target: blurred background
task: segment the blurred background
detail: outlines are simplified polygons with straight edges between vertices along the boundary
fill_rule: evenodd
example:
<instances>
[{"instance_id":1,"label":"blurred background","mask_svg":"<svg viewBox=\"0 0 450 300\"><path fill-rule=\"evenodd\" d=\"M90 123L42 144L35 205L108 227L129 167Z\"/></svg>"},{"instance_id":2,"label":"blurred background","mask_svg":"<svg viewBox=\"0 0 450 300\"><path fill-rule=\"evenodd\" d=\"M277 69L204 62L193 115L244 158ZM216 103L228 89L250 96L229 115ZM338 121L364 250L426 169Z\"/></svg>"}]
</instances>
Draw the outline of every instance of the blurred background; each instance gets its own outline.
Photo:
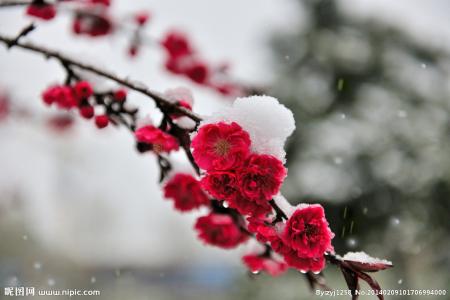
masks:
<instances>
[{"instance_id":1,"label":"blurred background","mask_svg":"<svg viewBox=\"0 0 450 300\"><path fill-rule=\"evenodd\" d=\"M338 253L362 250L374 256L391 260L396 268L373 275L384 289L448 289L450 285L450 99L450 39L449 2L444 0L417 1L403 0L314 0L144 1L114 0L112 10L117 16L147 8L153 15L147 34L158 38L172 28L181 28L189 35L198 50L210 61L230 61L233 75L244 83L260 86L294 111L297 128L287 145L289 174L283 188L290 203L319 202L324 205L330 225L336 234L333 242ZM192 226L197 214L179 214L160 195L157 164L151 154L140 155L134 151L133 139L125 129L109 128L100 132L90 123L78 119L71 129L60 133L48 129L44 116L56 112L41 105L40 93L48 85L62 80L65 74L58 64L17 49L9 51L0 46L0 84L17 107L27 107L29 117L4 119L0 124L0 286L33 286L40 288L101 290L99 299L315 299L302 275L293 271L277 279L262 275L250 278L239 261L246 247L230 251L204 246L196 238ZM124 52L124 38L114 36L97 40L75 37L69 32L70 20L63 15L49 23L40 24L27 40L54 48L122 75L138 80L158 91L182 85L192 89L196 101L194 110L206 115L230 104L231 100L164 71L161 50L148 48L135 60L128 59ZM0 33L13 35L30 22L21 8L0 9ZM342 275L332 266L324 270L328 284L335 289L346 289ZM153 112L154 106L144 97L131 93L129 98L145 112ZM96 78L98 85L115 86ZM410 296L403 299L423 299Z\"/></svg>"}]
</instances>

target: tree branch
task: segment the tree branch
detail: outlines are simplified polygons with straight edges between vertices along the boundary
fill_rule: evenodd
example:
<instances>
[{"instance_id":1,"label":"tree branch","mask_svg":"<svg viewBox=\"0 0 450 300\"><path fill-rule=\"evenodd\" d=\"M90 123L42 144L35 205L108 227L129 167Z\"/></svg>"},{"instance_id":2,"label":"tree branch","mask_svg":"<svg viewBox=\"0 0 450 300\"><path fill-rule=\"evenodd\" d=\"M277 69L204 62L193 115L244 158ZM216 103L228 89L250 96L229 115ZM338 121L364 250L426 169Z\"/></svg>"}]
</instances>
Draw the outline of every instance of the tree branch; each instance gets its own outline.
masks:
<instances>
[{"instance_id":1,"label":"tree branch","mask_svg":"<svg viewBox=\"0 0 450 300\"><path fill-rule=\"evenodd\" d=\"M116 82L123 86L152 98L162 110L168 109L181 114L190 118L194 121L198 123L203 119L193 112L171 102L159 93L149 89L143 85L117 76L109 72L79 61L73 59L59 53L59 52L52 50L30 43L24 43L19 41L15 42L15 38L11 38L0 35L0 41L7 45L13 44L13 47L17 47L23 49L42 54L48 58L53 58L58 60L63 64L77 67L84 70Z\"/></svg>"}]
</instances>

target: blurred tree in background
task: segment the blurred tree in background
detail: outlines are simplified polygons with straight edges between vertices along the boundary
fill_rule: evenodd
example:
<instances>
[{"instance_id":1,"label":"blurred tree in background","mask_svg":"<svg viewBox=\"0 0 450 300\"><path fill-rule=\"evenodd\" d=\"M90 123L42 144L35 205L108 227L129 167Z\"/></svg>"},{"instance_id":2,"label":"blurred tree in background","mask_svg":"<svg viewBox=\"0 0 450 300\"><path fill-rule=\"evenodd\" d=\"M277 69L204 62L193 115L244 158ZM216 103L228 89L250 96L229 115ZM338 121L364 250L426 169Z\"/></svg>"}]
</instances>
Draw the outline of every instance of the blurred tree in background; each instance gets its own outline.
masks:
<instances>
[{"instance_id":1,"label":"blurred tree in background","mask_svg":"<svg viewBox=\"0 0 450 300\"><path fill-rule=\"evenodd\" d=\"M281 99L296 115L297 129L290 141L288 152L289 176L285 185L285 195L293 202L324 202L330 223L336 234L334 244L338 253L359 249L393 259L400 284L404 281L403 287L430 287L426 282L435 282L436 286L449 286L450 249L450 158L449 85L450 57L445 50L437 49L399 29L379 21L351 18L342 11L335 1L327 0L317 1L300 1L303 21L298 30L275 36L272 44L278 60L277 79L271 94ZM432 274L421 284L417 285L414 279L424 277L421 270Z\"/></svg>"}]
</instances>

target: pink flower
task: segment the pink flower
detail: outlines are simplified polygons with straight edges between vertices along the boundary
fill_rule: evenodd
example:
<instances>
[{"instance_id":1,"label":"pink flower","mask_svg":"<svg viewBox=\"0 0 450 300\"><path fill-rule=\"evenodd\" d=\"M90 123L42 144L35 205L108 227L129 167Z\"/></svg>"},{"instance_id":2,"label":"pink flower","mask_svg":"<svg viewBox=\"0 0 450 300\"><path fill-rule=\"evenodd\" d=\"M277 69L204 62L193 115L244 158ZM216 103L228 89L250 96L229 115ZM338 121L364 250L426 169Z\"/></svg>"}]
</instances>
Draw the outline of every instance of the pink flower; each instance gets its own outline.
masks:
<instances>
[{"instance_id":1,"label":"pink flower","mask_svg":"<svg viewBox=\"0 0 450 300\"><path fill-rule=\"evenodd\" d=\"M168 53L170 57L174 58L178 58L183 56L192 55L193 51L187 38L184 34L176 31L171 31L166 35L161 43Z\"/></svg>"},{"instance_id":2,"label":"pink flower","mask_svg":"<svg viewBox=\"0 0 450 300\"><path fill-rule=\"evenodd\" d=\"M113 95L114 100L118 102L122 102L126 100L127 96L127 90L122 88L116 90Z\"/></svg>"},{"instance_id":3,"label":"pink flower","mask_svg":"<svg viewBox=\"0 0 450 300\"><path fill-rule=\"evenodd\" d=\"M81 12L77 14L73 22L72 27L74 33L80 35L87 35L93 37L97 37L107 35L113 31L113 24L109 16L102 14L96 15L89 13L85 13Z\"/></svg>"},{"instance_id":4,"label":"pink flower","mask_svg":"<svg viewBox=\"0 0 450 300\"><path fill-rule=\"evenodd\" d=\"M57 115L51 117L47 120L47 124L49 127L57 132L64 132L69 129L71 128L74 123L74 119L69 115Z\"/></svg>"},{"instance_id":5,"label":"pink flower","mask_svg":"<svg viewBox=\"0 0 450 300\"><path fill-rule=\"evenodd\" d=\"M93 89L91 85L88 81L80 81L76 83L73 89L75 96L79 101L89 98L93 93Z\"/></svg>"},{"instance_id":6,"label":"pink flower","mask_svg":"<svg viewBox=\"0 0 450 300\"><path fill-rule=\"evenodd\" d=\"M74 96L70 87L66 86L61 86L57 85L48 88L43 92L42 97L43 101L48 105L55 103L59 108L65 109L69 109L74 107L78 104Z\"/></svg>"},{"instance_id":7,"label":"pink flower","mask_svg":"<svg viewBox=\"0 0 450 300\"><path fill-rule=\"evenodd\" d=\"M87 119L91 119L94 115L94 107L88 104L89 105L84 105L79 108L80 115L84 118Z\"/></svg>"},{"instance_id":8,"label":"pink flower","mask_svg":"<svg viewBox=\"0 0 450 300\"><path fill-rule=\"evenodd\" d=\"M8 115L10 111L10 101L6 94L2 94L0 91L0 121L4 120Z\"/></svg>"},{"instance_id":9,"label":"pink flower","mask_svg":"<svg viewBox=\"0 0 450 300\"><path fill-rule=\"evenodd\" d=\"M110 4L110 0L90 0L88 1L92 4L97 4L106 6L110 6L111 2Z\"/></svg>"},{"instance_id":10,"label":"pink flower","mask_svg":"<svg viewBox=\"0 0 450 300\"><path fill-rule=\"evenodd\" d=\"M199 238L207 244L208 244L227 249L235 247L244 242L248 239L248 236L242 232L231 216L225 214L221 214L209 213L211 214L198 218L194 228L197 230Z\"/></svg>"},{"instance_id":11,"label":"pink flower","mask_svg":"<svg viewBox=\"0 0 450 300\"><path fill-rule=\"evenodd\" d=\"M246 161L242 168L238 172L239 176L238 180L239 182L239 186L243 196L260 204L266 204L273 196L279 192L282 183L285 177L287 172L281 161L274 157L269 155L264 155L252 154Z\"/></svg>"},{"instance_id":12,"label":"pink flower","mask_svg":"<svg viewBox=\"0 0 450 300\"><path fill-rule=\"evenodd\" d=\"M219 200L226 200L228 201L234 198L236 193L238 190L237 183L237 179L235 173L231 171L213 171L206 174L201 180L201 185L210 195Z\"/></svg>"},{"instance_id":13,"label":"pink flower","mask_svg":"<svg viewBox=\"0 0 450 300\"><path fill-rule=\"evenodd\" d=\"M192 141L193 155L196 162L200 168L207 170L226 170L234 168L242 164L246 157L248 156L251 142L248 133L241 128L237 123L233 122L229 124L222 122L219 123L202 125L197 134Z\"/></svg>"},{"instance_id":14,"label":"pink flower","mask_svg":"<svg viewBox=\"0 0 450 300\"><path fill-rule=\"evenodd\" d=\"M148 21L150 17L150 13L146 11L142 11L138 13L134 16L134 18L136 23L140 26L141 26L145 25Z\"/></svg>"},{"instance_id":15,"label":"pink flower","mask_svg":"<svg viewBox=\"0 0 450 300\"><path fill-rule=\"evenodd\" d=\"M97 128L101 129L107 127L109 123L109 119L107 115L99 115L95 117L95 123L97 127Z\"/></svg>"},{"instance_id":16,"label":"pink flower","mask_svg":"<svg viewBox=\"0 0 450 300\"><path fill-rule=\"evenodd\" d=\"M319 272L323 270L325 266L325 259L323 255L316 257L309 258L299 257L297 252L295 251L286 252L283 256L286 262L289 266L297 269L303 272L307 272L310 271L315 272Z\"/></svg>"},{"instance_id":17,"label":"pink flower","mask_svg":"<svg viewBox=\"0 0 450 300\"><path fill-rule=\"evenodd\" d=\"M164 187L164 196L173 200L175 208L181 211L188 211L199 207L203 205L209 205L209 200L201 188L199 182L192 175L188 174L178 173L167 182Z\"/></svg>"},{"instance_id":18,"label":"pink flower","mask_svg":"<svg viewBox=\"0 0 450 300\"><path fill-rule=\"evenodd\" d=\"M228 201L230 207L236 209L240 213L244 215L261 216L270 212L271 212L272 208L268 203L258 203L241 195L240 193L236 193L234 197L229 200Z\"/></svg>"},{"instance_id":19,"label":"pink flower","mask_svg":"<svg viewBox=\"0 0 450 300\"><path fill-rule=\"evenodd\" d=\"M49 4L44 3L42 4L32 4L27 7L26 13L27 15L42 19L47 21L53 19L56 15L56 10L54 6Z\"/></svg>"},{"instance_id":20,"label":"pink flower","mask_svg":"<svg viewBox=\"0 0 450 300\"><path fill-rule=\"evenodd\" d=\"M282 274L287 270L288 266L285 262L279 261L274 260L273 258L261 255L249 254L251 255L246 255L242 257L243 263L248 267L251 272L258 272L263 271L267 272L270 276L278 276Z\"/></svg>"},{"instance_id":21,"label":"pink flower","mask_svg":"<svg viewBox=\"0 0 450 300\"><path fill-rule=\"evenodd\" d=\"M168 152L175 151L179 149L179 145L177 140L172 135L168 134L152 125L148 125L137 129L135 132L135 136L138 142L144 143L152 145L152 149L155 153Z\"/></svg>"},{"instance_id":22,"label":"pink flower","mask_svg":"<svg viewBox=\"0 0 450 300\"><path fill-rule=\"evenodd\" d=\"M208 81L210 72L208 67L204 62L200 61L194 60L184 69L184 73L193 81L199 84L204 84Z\"/></svg>"},{"instance_id":23,"label":"pink flower","mask_svg":"<svg viewBox=\"0 0 450 300\"><path fill-rule=\"evenodd\" d=\"M308 205L297 209L288 220L282 234L283 241L294 250L296 251L299 257L306 258L313 258L322 257L326 251L332 251L331 240L334 236L329 227L324 212L323 207L317 204L315 205Z\"/></svg>"}]
</instances>

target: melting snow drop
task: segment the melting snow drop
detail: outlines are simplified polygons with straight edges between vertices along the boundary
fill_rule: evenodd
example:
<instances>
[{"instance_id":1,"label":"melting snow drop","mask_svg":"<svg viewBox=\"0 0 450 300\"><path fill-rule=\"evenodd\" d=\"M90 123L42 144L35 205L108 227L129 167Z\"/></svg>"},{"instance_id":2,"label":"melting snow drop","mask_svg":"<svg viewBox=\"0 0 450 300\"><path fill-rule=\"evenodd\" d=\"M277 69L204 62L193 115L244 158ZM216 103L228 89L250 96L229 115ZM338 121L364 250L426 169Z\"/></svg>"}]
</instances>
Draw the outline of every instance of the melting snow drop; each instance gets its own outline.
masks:
<instances>
[{"instance_id":1,"label":"melting snow drop","mask_svg":"<svg viewBox=\"0 0 450 300\"><path fill-rule=\"evenodd\" d=\"M55 284L55 280L52 278L50 278L47 280L47 284L50 286L54 286Z\"/></svg>"},{"instance_id":2,"label":"melting snow drop","mask_svg":"<svg viewBox=\"0 0 450 300\"><path fill-rule=\"evenodd\" d=\"M27 235L23 235L22 238L22 239L26 241L27 239L28 241L28 236Z\"/></svg>"},{"instance_id":3,"label":"melting snow drop","mask_svg":"<svg viewBox=\"0 0 450 300\"><path fill-rule=\"evenodd\" d=\"M394 225L395 226L400 224L400 220L398 218L394 217L393 216L390 220L391 225Z\"/></svg>"},{"instance_id":4,"label":"melting snow drop","mask_svg":"<svg viewBox=\"0 0 450 300\"><path fill-rule=\"evenodd\" d=\"M5 281L5 286L12 287L14 287L19 285L19 282L18 277L14 276L10 277Z\"/></svg>"},{"instance_id":5,"label":"melting snow drop","mask_svg":"<svg viewBox=\"0 0 450 300\"><path fill-rule=\"evenodd\" d=\"M335 164L337 165L341 165L343 161L344 160L340 157L336 157L333 159Z\"/></svg>"},{"instance_id":6,"label":"melting snow drop","mask_svg":"<svg viewBox=\"0 0 450 300\"><path fill-rule=\"evenodd\" d=\"M36 270L40 270L42 267L42 263L38 262L35 262L33 265L34 269Z\"/></svg>"},{"instance_id":7,"label":"melting snow drop","mask_svg":"<svg viewBox=\"0 0 450 300\"><path fill-rule=\"evenodd\" d=\"M228 203L224 201L222 205L224 206L222 207L228 208L229 206L229 204Z\"/></svg>"},{"instance_id":8,"label":"melting snow drop","mask_svg":"<svg viewBox=\"0 0 450 300\"><path fill-rule=\"evenodd\" d=\"M341 115L340 113L340 118L342 119L346 119L347 118L346 114L342 113Z\"/></svg>"},{"instance_id":9,"label":"melting snow drop","mask_svg":"<svg viewBox=\"0 0 450 300\"><path fill-rule=\"evenodd\" d=\"M398 282L398 284L402 284L403 283L403 279L399 279Z\"/></svg>"},{"instance_id":10,"label":"melting snow drop","mask_svg":"<svg viewBox=\"0 0 450 300\"><path fill-rule=\"evenodd\" d=\"M305 274L308 272L305 270L300 270L300 273Z\"/></svg>"},{"instance_id":11,"label":"melting snow drop","mask_svg":"<svg viewBox=\"0 0 450 300\"><path fill-rule=\"evenodd\" d=\"M257 271L252 271L251 273L255 275L259 274L261 272Z\"/></svg>"},{"instance_id":12,"label":"melting snow drop","mask_svg":"<svg viewBox=\"0 0 450 300\"><path fill-rule=\"evenodd\" d=\"M407 112L403 110L399 110L397 113L397 116L400 118L406 118L407 116Z\"/></svg>"},{"instance_id":13,"label":"melting snow drop","mask_svg":"<svg viewBox=\"0 0 450 300\"><path fill-rule=\"evenodd\" d=\"M348 247L353 248L357 246L357 240L353 238L351 238L347 239L347 243L346 241Z\"/></svg>"},{"instance_id":14,"label":"melting snow drop","mask_svg":"<svg viewBox=\"0 0 450 300\"><path fill-rule=\"evenodd\" d=\"M422 63L421 66L421 68L425 69L426 67L427 69L427 65L424 63Z\"/></svg>"},{"instance_id":15,"label":"melting snow drop","mask_svg":"<svg viewBox=\"0 0 450 300\"><path fill-rule=\"evenodd\" d=\"M320 271L316 271L312 273L315 274L317 275L320 274Z\"/></svg>"},{"instance_id":16,"label":"melting snow drop","mask_svg":"<svg viewBox=\"0 0 450 300\"><path fill-rule=\"evenodd\" d=\"M92 276L90 280L90 281L93 285L96 281L96 277Z\"/></svg>"}]
</instances>

